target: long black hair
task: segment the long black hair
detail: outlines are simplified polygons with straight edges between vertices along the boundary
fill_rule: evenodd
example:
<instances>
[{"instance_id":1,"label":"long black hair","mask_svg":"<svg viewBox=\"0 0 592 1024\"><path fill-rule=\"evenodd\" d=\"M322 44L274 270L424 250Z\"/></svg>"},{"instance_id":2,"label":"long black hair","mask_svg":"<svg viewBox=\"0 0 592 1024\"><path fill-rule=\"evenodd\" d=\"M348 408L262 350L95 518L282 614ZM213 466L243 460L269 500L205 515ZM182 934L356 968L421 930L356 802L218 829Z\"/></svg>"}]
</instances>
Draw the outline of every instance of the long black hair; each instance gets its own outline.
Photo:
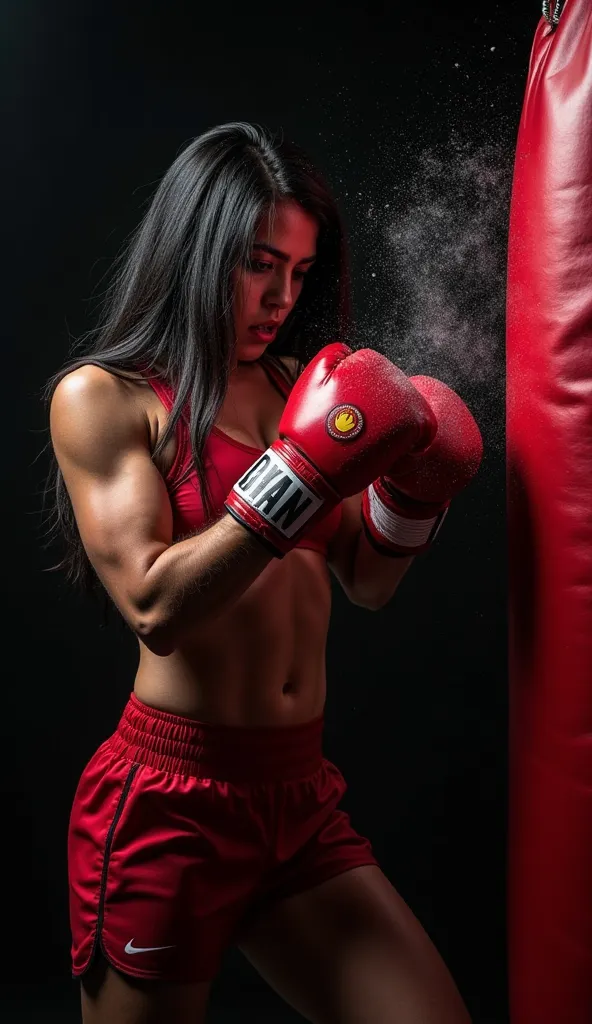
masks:
<instances>
[{"instance_id":1,"label":"long black hair","mask_svg":"<svg viewBox=\"0 0 592 1024\"><path fill-rule=\"evenodd\" d=\"M73 356L46 384L43 395L48 408L59 381L76 368L91 363L128 380L140 372L164 378L174 389L175 401L164 432L152 455L156 458L170 438L185 406L189 402L192 452L207 515L212 507L202 463L205 443L225 398L235 343L232 318L232 271L248 264L257 227L264 213L273 217L278 202L293 200L318 221L317 260L306 276L302 294L268 351L296 356L301 365L331 340L346 340L350 321L350 287L344 232L337 206L322 178L299 147L274 137L267 129L247 123L234 122L212 128L192 141L179 155L161 181L135 234L117 261L99 325L73 347L86 347L82 355ZM65 557L50 569L64 569L69 580L92 592L99 583L84 549L63 477L50 445L50 469L44 494L52 494L47 544L59 537L65 542Z\"/></svg>"}]
</instances>

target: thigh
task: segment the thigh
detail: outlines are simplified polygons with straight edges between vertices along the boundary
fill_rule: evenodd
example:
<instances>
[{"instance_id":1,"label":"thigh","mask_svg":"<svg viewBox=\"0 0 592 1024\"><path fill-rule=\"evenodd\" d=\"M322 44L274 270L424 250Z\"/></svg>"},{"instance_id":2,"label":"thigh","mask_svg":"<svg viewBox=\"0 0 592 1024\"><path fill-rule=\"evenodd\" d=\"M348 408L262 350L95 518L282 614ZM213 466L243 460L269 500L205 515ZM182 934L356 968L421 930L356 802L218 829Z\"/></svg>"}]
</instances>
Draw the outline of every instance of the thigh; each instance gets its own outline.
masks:
<instances>
[{"instance_id":1,"label":"thigh","mask_svg":"<svg viewBox=\"0 0 592 1024\"><path fill-rule=\"evenodd\" d=\"M81 982L82 1024L176 1024L204 1024L207 1003L211 982L175 983L139 980L118 972L108 965L102 957L98 958Z\"/></svg>"},{"instance_id":2,"label":"thigh","mask_svg":"<svg viewBox=\"0 0 592 1024\"><path fill-rule=\"evenodd\" d=\"M253 921L241 939L240 948L259 973L289 1003L313 1024L470 1024L469 1016L442 958L411 911L377 866L356 867L311 889L277 902Z\"/></svg>"}]
</instances>

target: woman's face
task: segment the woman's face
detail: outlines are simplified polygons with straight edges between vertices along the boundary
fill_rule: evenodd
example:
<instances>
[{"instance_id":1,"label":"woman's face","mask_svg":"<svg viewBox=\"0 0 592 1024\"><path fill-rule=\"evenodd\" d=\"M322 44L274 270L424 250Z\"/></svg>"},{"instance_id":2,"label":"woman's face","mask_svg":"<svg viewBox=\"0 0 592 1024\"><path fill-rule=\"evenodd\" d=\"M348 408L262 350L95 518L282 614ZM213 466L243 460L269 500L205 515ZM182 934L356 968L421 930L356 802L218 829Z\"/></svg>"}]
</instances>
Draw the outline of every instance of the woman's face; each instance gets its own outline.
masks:
<instances>
[{"instance_id":1,"label":"woman's face","mask_svg":"<svg viewBox=\"0 0 592 1024\"><path fill-rule=\"evenodd\" d=\"M290 201L277 206L274 225L270 225L268 217L263 217L255 236L250 265L235 272L234 283L235 287L233 308L236 342L237 362L247 362L257 360L276 336L278 327L283 323L294 306L301 292L305 276L315 259L318 223L295 202Z\"/></svg>"}]
</instances>

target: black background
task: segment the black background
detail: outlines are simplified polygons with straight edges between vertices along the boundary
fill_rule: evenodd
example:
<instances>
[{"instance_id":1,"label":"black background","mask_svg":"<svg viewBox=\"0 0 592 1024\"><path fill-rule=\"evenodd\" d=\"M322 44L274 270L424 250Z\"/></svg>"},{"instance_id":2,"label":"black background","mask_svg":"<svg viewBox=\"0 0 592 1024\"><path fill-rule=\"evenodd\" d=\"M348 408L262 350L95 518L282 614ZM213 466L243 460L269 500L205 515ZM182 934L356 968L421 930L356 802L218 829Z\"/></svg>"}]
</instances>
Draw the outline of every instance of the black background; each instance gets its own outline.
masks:
<instances>
[{"instance_id":1,"label":"black background","mask_svg":"<svg viewBox=\"0 0 592 1024\"><path fill-rule=\"evenodd\" d=\"M136 663L136 641L114 626L100 629L98 611L46 571L52 555L42 549L41 494L46 466L47 421L39 391L65 359L72 340L94 325L94 306L113 258L141 215L159 178L188 140L218 122L249 119L283 132L306 148L331 182L350 231L360 341L383 346L405 371L440 375L468 401L482 429L486 452L480 475L456 501L432 552L415 563L390 605L376 614L349 605L337 588L329 640L326 754L340 766L350 786L345 805L357 829L370 837L383 869L438 944L477 1022L506 1020L505 871L507 758L506 568L503 369L503 276L509 179L531 43L540 13L537 1L456 6L437 3L342 5L304 3L204 8L188 3L38 3L3 4L5 59L5 285L3 405L7 413L4 450L9 465L5 496L4 706L2 715L4 858L2 973L6 1020L21 1020L34 1000L43 1007L34 1020L52 1020L57 1007L76 1005L77 987L70 981L65 837L72 795L84 763L112 729L131 687ZM413 222L413 203L431 195L417 175L425 151L441 154L435 192L459 229L467 215L457 167L473 152L496 173L483 221L493 264L485 337L490 367L480 375L470 357L470 337L483 337L480 291L465 265L457 295L469 341L458 355L453 330L444 353L426 335L419 358L409 347L397 359L397 339L414 317L413 273L404 273L383 239L386 223ZM214 990L211 1019L243 1019L231 1004L248 996L251 1019L293 1019L237 953L230 951ZM424 272L445 281L460 278L441 266L423 235Z\"/></svg>"}]
</instances>

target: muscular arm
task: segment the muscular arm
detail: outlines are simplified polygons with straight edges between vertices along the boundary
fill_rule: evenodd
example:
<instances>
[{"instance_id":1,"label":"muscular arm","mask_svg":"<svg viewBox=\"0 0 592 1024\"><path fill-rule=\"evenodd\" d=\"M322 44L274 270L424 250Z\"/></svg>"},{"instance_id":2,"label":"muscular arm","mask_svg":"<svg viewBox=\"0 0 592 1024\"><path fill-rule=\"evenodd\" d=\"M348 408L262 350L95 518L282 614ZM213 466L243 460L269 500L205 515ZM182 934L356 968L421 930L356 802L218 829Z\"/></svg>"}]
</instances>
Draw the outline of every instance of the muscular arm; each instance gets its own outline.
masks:
<instances>
[{"instance_id":1,"label":"muscular arm","mask_svg":"<svg viewBox=\"0 0 592 1024\"><path fill-rule=\"evenodd\" d=\"M244 527L227 515L196 536L174 544L172 538L172 512L165 484L151 458L148 427L144 413L128 385L97 367L85 366L62 379L52 400L50 424L53 447L71 500L81 539L93 567L130 627L155 654L170 654L188 629L202 623L242 595L268 564L272 557Z\"/></svg>"},{"instance_id":2,"label":"muscular arm","mask_svg":"<svg viewBox=\"0 0 592 1024\"><path fill-rule=\"evenodd\" d=\"M198 623L202 624L236 601L256 579L274 556L265 551L254 535L227 513L213 525L194 537L169 545L154 561L146 573L139 602L141 612L144 608L148 616L147 625L138 634L156 654L168 654L174 649L179 638Z\"/></svg>"},{"instance_id":3,"label":"muscular arm","mask_svg":"<svg viewBox=\"0 0 592 1024\"><path fill-rule=\"evenodd\" d=\"M343 501L341 525L331 543L329 553L329 565L351 602L369 610L377 610L383 607L393 596L399 584L414 560L413 556L402 558L390 558L377 552L366 538L361 522L361 495L356 495Z\"/></svg>"}]
</instances>

